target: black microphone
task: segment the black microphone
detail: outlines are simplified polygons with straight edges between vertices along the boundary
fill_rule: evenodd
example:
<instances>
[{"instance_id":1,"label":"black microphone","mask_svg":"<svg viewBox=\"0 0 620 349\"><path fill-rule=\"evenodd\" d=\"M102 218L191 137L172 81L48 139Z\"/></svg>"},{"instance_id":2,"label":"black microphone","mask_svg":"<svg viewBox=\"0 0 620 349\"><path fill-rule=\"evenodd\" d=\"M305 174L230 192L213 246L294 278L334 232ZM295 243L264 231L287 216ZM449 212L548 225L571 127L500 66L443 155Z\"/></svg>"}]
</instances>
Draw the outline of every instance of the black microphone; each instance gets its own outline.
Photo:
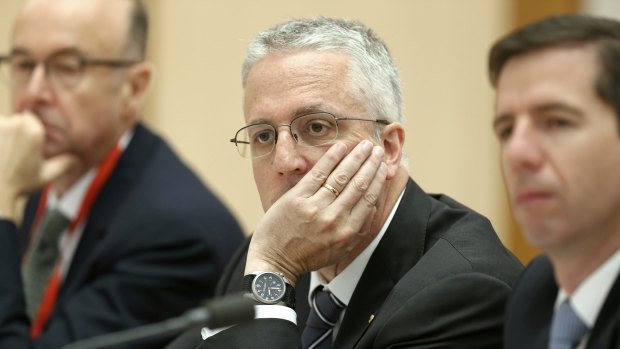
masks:
<instances>
[{"instance_id":1,"label":"black microphone","mask_svg":"<svg viewBox=\"0 0 620 349\"><path fill-rule=\"evenodd\" d=\"M229 326L235 324L252 320L254 317L254 302L247 298L238 294L208 301L204 306L192 309L180 316L156 323L137 327L126 330L98 336L82 340L64 346L60 349L94 349L107 348L122 344L127 344L136 341L154 337L173 334L194 326L204 326L212 329Z\"/></svg>"}]
</instances>

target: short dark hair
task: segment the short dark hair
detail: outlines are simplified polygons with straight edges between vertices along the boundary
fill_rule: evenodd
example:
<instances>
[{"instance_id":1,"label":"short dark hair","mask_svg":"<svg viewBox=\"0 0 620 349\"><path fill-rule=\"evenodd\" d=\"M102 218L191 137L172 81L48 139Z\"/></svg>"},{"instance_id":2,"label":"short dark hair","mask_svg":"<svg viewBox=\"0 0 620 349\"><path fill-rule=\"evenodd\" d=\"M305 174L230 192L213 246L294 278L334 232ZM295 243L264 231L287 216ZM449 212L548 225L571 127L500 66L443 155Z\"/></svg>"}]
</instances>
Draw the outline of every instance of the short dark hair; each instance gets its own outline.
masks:
<instances>
[{"instance_id":1,"label":"short dark hair","mask_svg":"<svg viewBox=\"0 0 620 349\"><path fill-rule=\"evenodd\" d=\"M144 58L146 54L148 35L148 27L149 27L147 10L141 0L131 0L133 4L130 16L130 20L129 39L128 43L130 48L136 49L140 59Z\"/></svg>"},{"instance_id":2,"label":"short dark hair","mask_svg":"<svg viewBox=\"0 0 620 349\"><path fill-rule=\"evenodd\" d=\"M613 108L618 118L620 118L620 22L613 19L583 15L562 15L541 20L510 33L497 41L490 50L488 65L489 76L493 86L497 87L498 80L504 66L511 58L534 51L549 48L578 45L592 45L596 50L601 67L594 87L599 97ZM620 119L617 125L620 129Z\"/></svg>"}]
</instances>

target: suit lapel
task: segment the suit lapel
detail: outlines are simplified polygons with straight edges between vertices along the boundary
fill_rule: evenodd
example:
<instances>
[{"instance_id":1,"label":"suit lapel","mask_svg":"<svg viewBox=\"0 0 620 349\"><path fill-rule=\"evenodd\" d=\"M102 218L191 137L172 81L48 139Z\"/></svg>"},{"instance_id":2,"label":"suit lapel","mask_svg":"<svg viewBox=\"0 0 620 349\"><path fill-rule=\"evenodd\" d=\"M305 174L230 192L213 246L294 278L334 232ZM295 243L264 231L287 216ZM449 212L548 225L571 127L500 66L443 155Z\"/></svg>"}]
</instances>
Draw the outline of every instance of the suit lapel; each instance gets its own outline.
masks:
<instances>
[{"instance_id":1,"label":"suit lapel","mask_svg":"<svg viewBox=\"0 0 620 349\"><path fill-rule=\"evenodd\" d=\"M513 318L506 320L511 322L510 326L514 328L512 335L517 337L507 338L508 342L513 340L521 343L520 347L547 349L549 342L550 328L553 314L555 301L557 297L558 289L554 276L553 268L547 256L540 256L532 261L523 274L519 283L513 293L511 303L508 307L513 309L511 314L507 314Z\"/></svg>"},{"instance_id":2,"label":"suit lapel","mask_svg":"<svg viewBox=\"0 0 620 349\"><path fill-rule=\"evenodd\" d=\"M309 288L310 278L310 274L303 274L299 279L296 284L295 290L296 292L296 306L295 310L297 315L297 325L301 333L305 327L305 326L310 309L308 301Z\"/></svg>"},{"instance_id":3,"label":"suit lapel","mask_svg":"<svg viewBox=\"0 0 620 349\"><path fill-rule=\"evenodd\" d=\"M430 203L426 195L410 178L405 192L398 208L384 236L371 257L353 294L335 341L334 348L353 348L371 324L371 317L379 316L381 307L395 285L402 277L423 255L426 238L426 227L430 211Z\"/></svg>"},{"instance_id":4,"label":"suit lapel","mask_svg":"<svg viewBox=\"0 0 620 349\"><path fill-rule=\"evenodd\" d=\"M101 241L106 235L108 231L107 227L119 211L145 167L144 164L148 159L158 139L142 126L137 124L134 133L133 138L119 159L117 165L105 184L93 206L86 222L78 247L72 260L70 268L60 291L59 302L63 296L69 296L73 290L79 288L90 267L92 262L98 254L97 249L102 247Z\"/></svg>"},{"instance_id":5,"label":"suit lapel","mask_svg":"<svg viewBox=\"0 0 620 349\"><path fill-rule=\"evenodd\" d=\"M549 344L550 328L554 310L554 306L558 291L558 288L555 279L552 265L548 258L544 256L537 261L538 267L536 272L537 274L534 280L535 284L531 287L537 287L538 291L536 295L532 295L532 297L527 305L532 313L537 315L530 317L531 323L529 324L533 333L538 333L534 337L533 348L546 349Z\"/></svg>"},{"instance_id":6,"label":"suit lapel","mask_svg":"<svg viewBox=\"0 0 620 349\"><path fill-rule=\"evenodd\" d=\"M20 233L18 236L18 240L20 247L20 255L24 256L28 247L30 241L32 230L36 214L37 209L40 201L42 192L38 191L28 199L24 212L23 222L20 228Z\"/></svg>"}]
</instances>

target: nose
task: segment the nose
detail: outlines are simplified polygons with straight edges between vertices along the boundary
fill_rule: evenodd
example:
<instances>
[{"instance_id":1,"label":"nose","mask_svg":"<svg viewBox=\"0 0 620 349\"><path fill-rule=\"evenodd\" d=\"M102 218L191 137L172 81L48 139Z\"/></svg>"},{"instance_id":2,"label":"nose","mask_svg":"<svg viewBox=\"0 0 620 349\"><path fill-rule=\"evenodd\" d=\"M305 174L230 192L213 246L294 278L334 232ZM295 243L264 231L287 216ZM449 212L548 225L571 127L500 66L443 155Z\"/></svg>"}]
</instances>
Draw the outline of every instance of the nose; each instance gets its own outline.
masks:
<instances>
[{"instance_id":1,"label":"nose","mask_svg":"<svg viewBox=\"0 0 620 349\"><path fill-rule=\"evenodd\" d=\"M517 120L513 126L512 133L505 143L502 150L503 154L504 170L509 171L536 171L542 166L544 158L543 140L530 120L524 118L521 120Z\"/></svg>"},{"instance_id":2,"label":"nose","mask_svg":"<svg viewBox=\"0 0 620 349\"><path fill-rule=\"evenodd\" d=\"M50 77L44 64L39 63L33 70L29 78L25 83L22 93L22 97L20 101L20 109L28 109L42 102L50 100L52 95L52 83Z\"/></svg>"},{"instance_id":3,"label":"nose","mask_svg":"<svg viewBox=\"0 0 620 349\"><path fill-rule=\"evenodd\" d=\"M297 143L293 137L289 127L284 128L279 128L277 141L274 147L273 154L273 159L272 166L279 174L283 175L289 173L305 173L307 169L307 165L297 148Z\"/></svg>"}]
</instances>

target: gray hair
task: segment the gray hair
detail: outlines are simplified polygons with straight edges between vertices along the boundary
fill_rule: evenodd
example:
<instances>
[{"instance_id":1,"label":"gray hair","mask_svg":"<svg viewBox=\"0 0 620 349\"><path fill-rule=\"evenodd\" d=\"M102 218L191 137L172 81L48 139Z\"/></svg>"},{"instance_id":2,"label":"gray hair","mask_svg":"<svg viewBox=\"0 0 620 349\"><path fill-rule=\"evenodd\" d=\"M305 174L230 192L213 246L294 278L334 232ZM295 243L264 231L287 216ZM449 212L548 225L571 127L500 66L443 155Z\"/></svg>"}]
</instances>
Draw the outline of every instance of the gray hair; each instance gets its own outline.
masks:
<instances>
[{"instance_id":1,"label":"gray hair","mask_svg":"<svg viewBox=\"0 0 620 349\"><path fill-rule=\"evenodd\" d=\"M350 86L355 89L360 101L365 103L370 112L374 113L373 117L386 119L390 121L404 122L401 85L398 71L386 45L375 33L360 22L343 19L337 19L325 17L312 17L314 18L294 19L277 25L257 35L253 41L249 44L242 70L242 83L245 88L249 72L254 65L263 58L272 53L287 51L300 51L305 50L328 51L345 54L349 56L351 60L349 79Z\"/></svg>"}]
</instances>

